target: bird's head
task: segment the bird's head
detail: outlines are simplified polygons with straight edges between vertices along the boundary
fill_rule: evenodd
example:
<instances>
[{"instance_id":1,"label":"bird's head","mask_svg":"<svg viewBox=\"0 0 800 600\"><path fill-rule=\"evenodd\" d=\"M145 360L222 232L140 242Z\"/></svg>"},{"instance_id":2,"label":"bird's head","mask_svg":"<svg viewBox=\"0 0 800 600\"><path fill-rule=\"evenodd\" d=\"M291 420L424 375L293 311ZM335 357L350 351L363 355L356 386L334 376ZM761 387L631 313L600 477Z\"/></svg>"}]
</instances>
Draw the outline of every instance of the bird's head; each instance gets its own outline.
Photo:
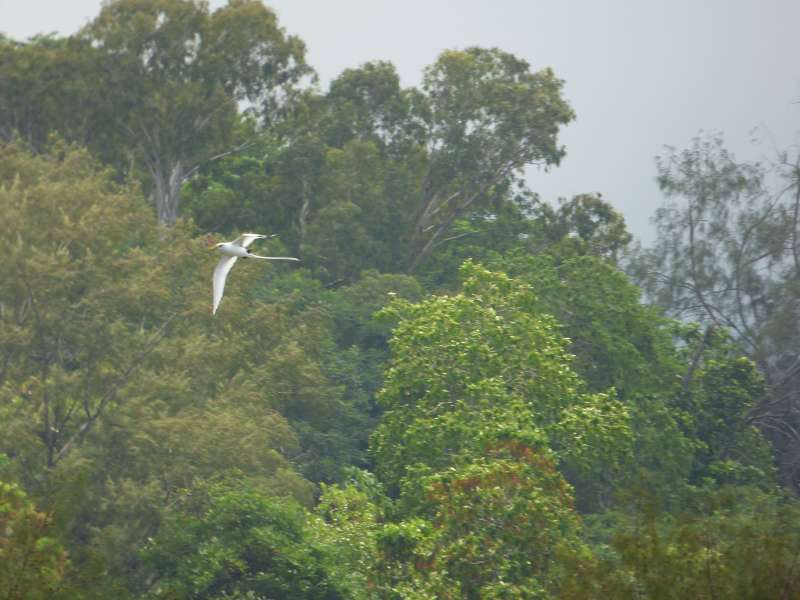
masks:
<instances>
[{"instance_id":1,"label":"bird's head","mask_svg":"<svg viewBox=\"0 0 800 600\"><path fill-rule=\"evenodd\" d=\"M216 242L213 236L209 234L206 237L206 245L209 250L215 250L220 248L223 244L223 242Z\"/></svg>"}]
</instances>

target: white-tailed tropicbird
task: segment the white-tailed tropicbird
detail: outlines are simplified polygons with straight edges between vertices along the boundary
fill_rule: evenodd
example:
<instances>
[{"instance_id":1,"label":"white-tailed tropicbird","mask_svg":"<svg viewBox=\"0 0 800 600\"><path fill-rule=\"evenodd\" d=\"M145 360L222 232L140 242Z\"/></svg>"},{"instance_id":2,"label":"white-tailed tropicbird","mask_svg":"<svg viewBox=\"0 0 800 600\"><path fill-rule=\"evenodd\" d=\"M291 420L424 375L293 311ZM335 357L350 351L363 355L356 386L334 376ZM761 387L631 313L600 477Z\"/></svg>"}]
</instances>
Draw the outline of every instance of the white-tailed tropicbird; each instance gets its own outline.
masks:
<instances>
[{"instance_id":1,"label":"white-tailed tropicbird","mask_svg":"<svg viewBox=\"0 0 800 600\"><path fill-rule=\"evenodd\" d=\"M213 301L212 314L215 314L222 298L227 277L237 258L254 258L266 260L285 260L298 261L299 259L291 257L271 257L255 255L248 250L248 246L255 240L273 237L259 234L245 233L230 242L216 243L215 247L223 254L214 271L213 278Z\"/></svg>"}]
</instances>

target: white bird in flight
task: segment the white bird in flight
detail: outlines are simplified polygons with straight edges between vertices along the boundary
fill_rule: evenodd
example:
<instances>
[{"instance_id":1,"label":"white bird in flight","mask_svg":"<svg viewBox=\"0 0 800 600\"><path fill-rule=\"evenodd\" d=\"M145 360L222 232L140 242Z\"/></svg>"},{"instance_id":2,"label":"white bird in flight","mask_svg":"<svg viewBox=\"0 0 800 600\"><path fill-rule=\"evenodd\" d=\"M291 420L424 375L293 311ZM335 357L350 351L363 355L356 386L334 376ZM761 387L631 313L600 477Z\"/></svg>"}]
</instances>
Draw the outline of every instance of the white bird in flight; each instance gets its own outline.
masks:
<instances>
[{"instance_id":1,"label":"white bird in flight","mask_svg":"<svg viewBox=\"0 0 800 600\"><path fill-rule=\"evenodd\" d=\"M222 298L227 277L237 258L254 258L268 260L283 260L298 261L299 259L291 257L273 257L261 256L250 253L248 247L254 240L275 237L258 234L246 233L230 242L216 243L215 247L223 254L214 271L213 278L213 301L212 314L215 314Z\"/></svg>"}]
</instances>

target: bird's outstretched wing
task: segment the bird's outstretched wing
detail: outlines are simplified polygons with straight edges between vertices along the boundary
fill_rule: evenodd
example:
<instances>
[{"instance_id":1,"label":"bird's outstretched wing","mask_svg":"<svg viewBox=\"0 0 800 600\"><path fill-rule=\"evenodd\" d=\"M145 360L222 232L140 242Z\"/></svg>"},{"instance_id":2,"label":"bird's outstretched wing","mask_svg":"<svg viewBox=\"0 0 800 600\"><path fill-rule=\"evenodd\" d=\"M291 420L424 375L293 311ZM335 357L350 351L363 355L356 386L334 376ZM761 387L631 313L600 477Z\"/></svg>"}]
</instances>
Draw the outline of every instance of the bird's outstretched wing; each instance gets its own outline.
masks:
<instances>
[{"instance_id":1,"label":"bird's outstretched wing","mask_svg":"<svg viewBox=\"0 0 800 600\"><path fill-rule=\"evenodd\" d=\"M237 245L246 248L254 241L258 239L264 239L270 236L260 234L248 233L244 233L231 242L233 245Z\"/></svg>"},{"instance_id":2,"label":"bird's outstretched wing","mask_svg":"<svg viewBox=\"0 0 800 600\"><path fill-rule=\"evenodd\" d=\"M237 259L235 256L223 256L220 260L215 268L213 275L213 300L212 315L215 313L221 301L223 294L227 276Z\"/></svg>"}]
</instances>

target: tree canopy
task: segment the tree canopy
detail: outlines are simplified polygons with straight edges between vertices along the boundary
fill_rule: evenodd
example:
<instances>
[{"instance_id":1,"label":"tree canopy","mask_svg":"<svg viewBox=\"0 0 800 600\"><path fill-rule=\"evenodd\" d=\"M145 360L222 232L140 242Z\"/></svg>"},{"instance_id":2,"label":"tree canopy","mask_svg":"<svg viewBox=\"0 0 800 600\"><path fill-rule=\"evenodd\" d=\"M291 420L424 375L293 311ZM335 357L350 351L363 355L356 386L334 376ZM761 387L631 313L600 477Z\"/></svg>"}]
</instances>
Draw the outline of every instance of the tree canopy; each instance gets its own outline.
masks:
<instances>
[{"instance_id":1,"label":"tree canopy","mask_svg":"<svg viewBox=\"0 0 800 600\"><path fill-rule=\"evenodd\" d=\"M637 247L612 199L593 192L557 199L540 197L525 167L556 168L566 152L558 134L575 117L554 71L497 48L446 49L424 70L419 85L404 87L393 64L376 60L344 70L323 88L316 82L302 40L283 30L274 11L257 0L230 0L215 10L201 0L110 0L92 22L71 36L44 35L22 42L0 37L0 415L0 597L18 599L423 599L794 598L800 593L797 475L798 469L798 171L796 155L786 152L773 166L737 163L718 138L701 139L658 160L657 173L667 203L655 215L659 235L652 249ZM215 243L246 232L276 234L260 241L259 254L299 256L293 265L243 259L227 283L226 302L214 316L210 310Z\"/></svg>"}]
</instances>

